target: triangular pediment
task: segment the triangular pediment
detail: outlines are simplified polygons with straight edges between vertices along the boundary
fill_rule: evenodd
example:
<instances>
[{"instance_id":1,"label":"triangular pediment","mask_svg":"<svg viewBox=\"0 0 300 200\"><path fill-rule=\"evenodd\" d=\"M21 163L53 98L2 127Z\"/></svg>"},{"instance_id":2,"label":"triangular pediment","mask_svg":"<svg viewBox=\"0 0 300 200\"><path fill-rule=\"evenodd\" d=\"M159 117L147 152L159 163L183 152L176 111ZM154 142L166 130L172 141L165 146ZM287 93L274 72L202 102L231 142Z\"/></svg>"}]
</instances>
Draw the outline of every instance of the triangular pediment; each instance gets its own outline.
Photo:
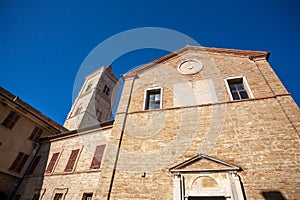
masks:
<instances>
[{"instance_id":1,"label":"triangular pediment","mask_svg":"<svg viewBox=\"0 0 300 200\"><path fill-rule=\"evenodd\" d=\"M185 53L192 52L205 53L215 53L226 54L232 56L238 56L247 57L251 59L253 59L257 57L262 57L268 59L269 53L269 52L260 51L246 50L229 49L223 48L203 47L201 46L190 46L188 45L184 47L158 59L153 61L149 63L134 69L122 75L123 79L134 77L139 74L152 68L152 67L171 59L179 56Z\"/></svg>"},{"instance_id":2,"label":"triangular pediment","mask_svg":"<svg viewBox=\"0 0 300 200\"><path fill-rule=\"evenodd\" d=\"M218 171L240 171L241 167L237 165L218 159L207 155L201 154L200 154L196 156L179 164L175 166L170 169L171 172L199 172Z\"/></svg>"}]
</instances>

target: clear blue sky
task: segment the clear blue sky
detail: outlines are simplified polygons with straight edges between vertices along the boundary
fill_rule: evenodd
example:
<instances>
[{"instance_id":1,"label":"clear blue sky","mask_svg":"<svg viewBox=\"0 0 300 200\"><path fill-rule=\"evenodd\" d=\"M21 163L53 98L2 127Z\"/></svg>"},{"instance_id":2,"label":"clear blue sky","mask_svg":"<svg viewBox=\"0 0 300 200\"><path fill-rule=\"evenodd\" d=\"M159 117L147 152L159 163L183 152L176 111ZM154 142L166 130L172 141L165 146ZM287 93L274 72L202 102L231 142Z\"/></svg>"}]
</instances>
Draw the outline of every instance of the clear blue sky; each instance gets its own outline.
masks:
<instances>
[{"instance_id":1,"label":"clear blue sky","mask_svg":"<svg viewBox=\"0 0 300 200\"><path fill-rule=\"evenodd\" d=\"M0 78L0 85L56 121L62 124L72 104L72 90L77 71L86 57L99 43L116 34L129 29L144 27L162 27L175 30L190 36L203 46L240 49L261 50L271 52L270 63L298 104L300 104L299 73L300 61L299 57L300 49L300 3L296 0L254 0L250 1L230 0L226 1L220 0L168 1L164 0L140 1L122 1L86 0L70 1L52 0L46 1L0 0L0 65L1 69ZM143 64L165 54L165 52L157 51L140 51L120 57L115 63L114 70L119 75L138 65Z\"/></svg>"}]
</instances>

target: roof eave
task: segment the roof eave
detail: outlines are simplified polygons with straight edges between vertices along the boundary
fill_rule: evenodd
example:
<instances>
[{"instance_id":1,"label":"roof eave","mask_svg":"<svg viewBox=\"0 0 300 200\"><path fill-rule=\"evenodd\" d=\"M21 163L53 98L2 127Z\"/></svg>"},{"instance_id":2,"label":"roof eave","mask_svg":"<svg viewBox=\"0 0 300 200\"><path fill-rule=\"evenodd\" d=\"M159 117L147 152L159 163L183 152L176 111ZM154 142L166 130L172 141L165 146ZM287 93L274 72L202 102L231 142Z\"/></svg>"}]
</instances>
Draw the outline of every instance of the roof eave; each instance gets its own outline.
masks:
<instances>
[{"instance_id":1,"label":"roof eave","mask_svg":"<svg viewBox=\"0 0 300 200\"><path fill-rule=\"evenodd\" d=\"M0 88L0 95L4 100L9 102L19 107L30 114L32 116L48 126L55 130L56 133L65 132L69 130L67 129L50 118L45 115L22 100L17 96L14 95L8 91L1 87Z\"/></svg>"},{"instance_id":2,"label":"roof eave","mask_svg":"<svg viewBox=\"0 0 300 200\"><path fill-rule=\"evenodd\" d=\"M191 50L195 50L210 53L223 53L230 54L238 56L248 57L250 59L262 58L268 60L270 53L270 52L263 51L245 50L232 49L224 48L204 47L198 46L189 46L189 45L185 47L166 55L140 67L130 71L122 75L123 80L138 74L153 66L161 63L176 56L185 52L186 51Z\"/></svg>"}]
</instances>

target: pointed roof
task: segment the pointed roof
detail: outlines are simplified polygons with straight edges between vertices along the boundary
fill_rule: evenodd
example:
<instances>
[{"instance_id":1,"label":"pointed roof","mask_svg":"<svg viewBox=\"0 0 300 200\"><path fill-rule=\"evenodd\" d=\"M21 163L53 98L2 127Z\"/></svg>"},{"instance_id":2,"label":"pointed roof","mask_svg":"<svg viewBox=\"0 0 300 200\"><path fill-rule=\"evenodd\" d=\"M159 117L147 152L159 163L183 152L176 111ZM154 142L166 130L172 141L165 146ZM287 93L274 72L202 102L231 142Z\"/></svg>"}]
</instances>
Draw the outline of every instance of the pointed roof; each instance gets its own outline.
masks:
<instances>
[{"instance_id":1,"label":"pointed roof","mask_svg":"<svg viewBox=\"0 0 300 200\"><path fill-rule=\"evenodd\" d=\"M170 169L171 172L199 172L218 171L239 171L243 169L239 166L222 160L203 154L200 154L187 160L171 168Z\"/></svg>"},{"instance_id":2,"label":"pointed roof","mask_svg":"<svg viewBox=\"0 0 300 200\"><path fill-rule=\"evenodd\" d=\"M189 51L196 51L200 53L214 53L225 54L235 56L244 57L248 57L249 59L262 58L269 60L268 59L270 53L265 51L244 50L231 49L223 48L206 47L198 46L191 46L187 45L187 46L162 57L142 66L134 69L122 75L123 80L124 79L135 76L136 75L143 72L152 67L163 62Z\"/></svg>"}]
</instances>

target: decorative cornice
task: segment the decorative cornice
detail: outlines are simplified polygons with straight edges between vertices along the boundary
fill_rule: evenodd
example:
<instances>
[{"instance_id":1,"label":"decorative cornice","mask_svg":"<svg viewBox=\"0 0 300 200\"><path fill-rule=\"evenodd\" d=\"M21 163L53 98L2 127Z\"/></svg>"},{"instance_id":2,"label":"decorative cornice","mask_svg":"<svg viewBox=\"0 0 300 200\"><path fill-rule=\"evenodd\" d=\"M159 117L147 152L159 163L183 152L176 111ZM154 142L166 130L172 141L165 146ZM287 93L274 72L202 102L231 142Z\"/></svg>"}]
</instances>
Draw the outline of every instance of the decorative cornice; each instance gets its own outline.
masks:
<instances>
[{"instance_id":1,"label":"decorative cornice","mask_svg":"<svg viewBox=\"0 0 300 200\"><path fill-rule=\"evenodd\" d=\"M178 172L201 172L218 171L241 171L242 169L240 166L224 161L217 158L213 157L203 154L199 154L195 156L173 167L168 170L173 173ZM198 161L202 159L204 159L203 158L215 163L225 166L226 166L226 168L214 169L195 169L193 170L185 169L183 168Z\"/></svg>"},{"instance_id":2,"label":"decorative cornice","mask_svg":"<svg viewBox=\"0 0 300 200\"><path fill-rule=\"evenodd\" d=\"M249 59L254 61L261 60L268 60L270 54L271 53L267 52L264 54L250 55L249 54Z\"/></svg>"},{"instance_id":3,"label":"decorative cornice","mask_svg":"<svg viewBox=\"0 0 300 200\"><path fill-rule=\"evenodd\" d=\"M59 134L43 137L40 140L40 142L42 142L62 139L76 136L92 132L99 129L103 130L105 129L112 128L113 124L114 124L114 120L109 120L111 121L107 121L94 125L84 128L74 130L65 132Z\"/></svg>"},{"instance_id":4,"label":"decorative cornice","mask_svg":"<svg viewBox=\"0 0 300 200\"><path fill-rule=\"evenodd\" d=\"M153 61L138 68L132 70L122 75L123 79L126 79L131 76L135 74L139 74L152 67L156 65L164 62L181 54L191 51L201 53L211 53L224 54L243 57L247 57L250 59L261 58L268 59L270 53L265 51L244 50L240 50L223 48L206 47L196 46L189 46L189 45L185 47L180 49L160 58Z\"/></svg>"}]
</instances>

